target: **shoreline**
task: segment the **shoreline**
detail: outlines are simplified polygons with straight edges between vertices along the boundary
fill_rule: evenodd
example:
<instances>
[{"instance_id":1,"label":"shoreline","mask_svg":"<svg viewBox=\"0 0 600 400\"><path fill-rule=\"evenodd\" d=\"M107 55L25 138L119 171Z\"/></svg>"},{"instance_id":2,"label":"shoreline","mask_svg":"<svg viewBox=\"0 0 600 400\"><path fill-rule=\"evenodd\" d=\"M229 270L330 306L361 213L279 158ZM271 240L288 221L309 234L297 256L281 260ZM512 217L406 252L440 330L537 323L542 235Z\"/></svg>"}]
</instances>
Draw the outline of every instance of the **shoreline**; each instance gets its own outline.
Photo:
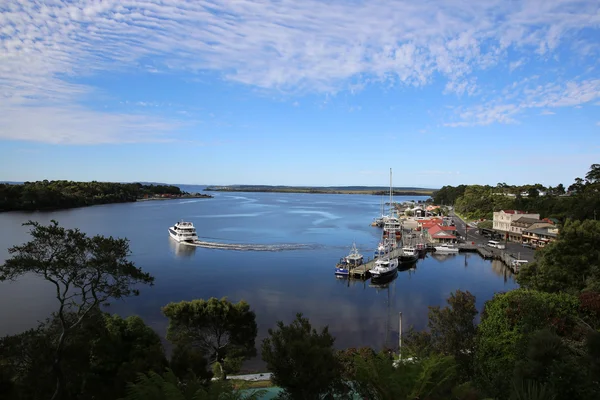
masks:
<instances>
[{"instance_id":1,"label":"shoreline","mask_svg":"<svg viewBox=\"0 0 600 400\"><path fill-rule=\"evenodd\" d=\"M326 189L300 188L296 189L292 188L271 188L267 189L253 188L207 188L203 191L222 192L244 192L249 193L253 192L260 193L281 193L330 194L353 195L389 195L389 193L381 190L340 190L332 189L328 190ZM425 191L394 191L392 195L399 196L427 196L431 197L433 195L433 191Z\"/></svg>"},{"instance_id":2,"label":"shoreline","mask_svg":"<svg viewBox=\"0 0 600 400\"><path fill-rule=\"evenodd\" d=\"M140 198L135 200L135 202L154 201L175 200L188 199L209 198L214 198L214 196L206 194L201 194L197 195L180 196L176 197L166 197Z\"/></svg>"}]
</instances>

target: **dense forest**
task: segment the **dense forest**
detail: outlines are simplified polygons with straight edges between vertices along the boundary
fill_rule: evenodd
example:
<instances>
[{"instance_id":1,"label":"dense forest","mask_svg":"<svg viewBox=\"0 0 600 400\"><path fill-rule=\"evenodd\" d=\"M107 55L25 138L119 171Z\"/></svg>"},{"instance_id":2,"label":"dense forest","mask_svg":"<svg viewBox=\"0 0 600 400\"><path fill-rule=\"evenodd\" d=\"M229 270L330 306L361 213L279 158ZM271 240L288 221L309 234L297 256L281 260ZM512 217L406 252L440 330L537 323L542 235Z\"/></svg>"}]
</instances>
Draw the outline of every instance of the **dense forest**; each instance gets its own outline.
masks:
<instances>
[{"instance_id":1,"label":"dense forest","mask_svg":"<svg viewBox=\"0 0 600 400\"><path fill-rule=\"evenodd\" d=\"M433 199L436 204L454 205L456 212L469 219L491 219L493 212L503 209L516 209L539 213L542 218L556 218L562 221L568 218L580 220L600 218L600 164L593 164L584 179L576 178L574 183L566 188L561 183L555 187L545 187L539 184L519 186L510 186L505 183L500 183L495 186L483 185L475 185L445 186L434 193Z\"/></svg>"},{"instance_id":2,"label":"dense forest","mask_svg":"<svg viewBox=\"0 0 600 400\"><path fill-rule=\"evenodd\" d=\"M185 195L179 187L168 185L144 185L137 183L82 182L76 182L63 180L55 181L44 180L35 182L26 182L22 184L0 184L0 211L26 210L26 211L70 208L102 204L128 202L132 202L147 195Z\"/></svg>"},{"instance_id":3,"label":"dense forest","mask_svg":"<svg viewBox=\"0 0 600 400\"><path fill-rule=\"evenodd\" d=\"M335 349L335 340L326 327L316 330L301 313L290 323L277 322L260 345L260 355L272 374L271 383L283 389L279 399L303 400L356 398L386 400L475 400L479 399L526 400L594 400L600 398L600 255L597 239L600 235L600 221L566 221L557 240L538 252L534 263L525 266L518 278L521 289L498 294L485 303L478 325L475 295L457 290L449 296L446 307L430 307L427 332L410 329L403 337L402 347L378 352L370 348ZM128 240L99 236L90 237L78 230L64 229L54 220L48 227L30 221L32 241L9 249L11 256L0 268L0 280L15 281L24 276L37 275L56 289L56 312L35 329L0 339L0 398L10 400L93 400L226 400L259 399L262 393L242 391L243 385L226 377L240 370L243 361L256 356L257 318L247 302L213 298L169 303L160 309L168 321L166 338L173 350L167 355L157 333L136 316L124 318L102 312L99 306L137 294L155 279L127 260Z\"/></svg>"}]
</instances>

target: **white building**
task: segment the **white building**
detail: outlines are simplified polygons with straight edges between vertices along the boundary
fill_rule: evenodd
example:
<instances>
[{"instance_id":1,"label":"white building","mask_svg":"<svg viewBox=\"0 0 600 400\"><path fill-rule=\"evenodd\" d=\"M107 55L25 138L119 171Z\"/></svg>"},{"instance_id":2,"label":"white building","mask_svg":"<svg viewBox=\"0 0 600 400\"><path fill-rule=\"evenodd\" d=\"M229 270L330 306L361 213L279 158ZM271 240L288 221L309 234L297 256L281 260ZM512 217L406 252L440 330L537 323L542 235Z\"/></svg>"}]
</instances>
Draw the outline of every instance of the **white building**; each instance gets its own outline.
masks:
<instances>
[{"instance_id":1,"label":"white building","mask_svg":"<svg viewBox=\"0 0 600 400\"><path fill-rule=\"evenodd\" d=\"M527 213L523 211L515 210L501 210L493 213L493 229L499 231L506 232L510 232L512 223L516 220L522 217L530 218L534 219L539 220L541 214L533 213Z\"/></svg>"}]
</instances>

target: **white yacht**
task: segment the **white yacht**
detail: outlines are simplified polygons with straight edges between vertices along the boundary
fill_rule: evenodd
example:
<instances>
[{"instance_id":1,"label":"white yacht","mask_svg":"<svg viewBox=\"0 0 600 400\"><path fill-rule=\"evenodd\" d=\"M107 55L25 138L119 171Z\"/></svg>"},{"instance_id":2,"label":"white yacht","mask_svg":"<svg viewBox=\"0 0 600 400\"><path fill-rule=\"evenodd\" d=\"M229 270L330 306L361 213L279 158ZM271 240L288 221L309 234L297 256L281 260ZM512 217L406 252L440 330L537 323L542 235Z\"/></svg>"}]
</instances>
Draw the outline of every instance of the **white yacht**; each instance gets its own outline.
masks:
<instances>
[{"instance_id":1,"label":"white yacht","mask_svg":"<svg viewBox=\"0 0 600 400\"><path fill-rule=\"evenodd\" d=\"M180 221L173 226L168 228L169 233L170 237L179 242L193 242L199 240L193 223L189 222Z\"/></svg>"},{"instance_id":2,"label":"white yacht","mask_svg":"<svg viewBox=\"0 0 600 400\"><path fill-rule=\"evenodd\" d=\"M451 253L458 253L460 249L452 244L441 244L434 247L436 252Z\"/></svg>"},{"instance_id":3,"label":"white yacht","mask_svg":"<svg viewBox=\"0 0 600 400\"><path fill-rule=\"evenodd\" d=\"M398 265L398 259L395 258L391 259L388 257L384 257L376 260L373 268L369 270L373 280L383 279L393 275L397 271Z\"/></svg>"}]
</instances>

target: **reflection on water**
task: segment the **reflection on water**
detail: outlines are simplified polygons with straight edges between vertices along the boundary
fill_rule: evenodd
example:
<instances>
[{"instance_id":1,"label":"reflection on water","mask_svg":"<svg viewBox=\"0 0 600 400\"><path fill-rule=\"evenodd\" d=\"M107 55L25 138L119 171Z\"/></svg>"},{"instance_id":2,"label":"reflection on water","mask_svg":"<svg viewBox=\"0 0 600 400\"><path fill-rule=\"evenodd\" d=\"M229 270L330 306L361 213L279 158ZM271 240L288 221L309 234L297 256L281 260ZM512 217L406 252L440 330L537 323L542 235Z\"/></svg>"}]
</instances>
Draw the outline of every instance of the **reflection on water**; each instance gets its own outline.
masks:
<instances>
[{"instance_id":1,"label":"reflection on water","mask_svg":"<svg viewBox=\"0 0 600 400\"><path fill-rule=\"evenodd\" d=\"M168 238L169 242L169 245L173 253L178 257L191 257L195 254L196 250L196 247L183 244L180 243L170 238Z\"/></svg>"},{"instance_id":2,"label":"reflection on water","mask_svg":"<svg viewBox=\"0 0 600 400\"><path fill-rule=\"evenodd\" d=\"M334 264L346 254L351 243L355 242L362 254L369 254L380 238L381 230L370 226L373 217L380 214L380 202L378 196L352 195L250 193L239 196L218 195L214 198L191 203L180 203L176 200L147 206L129 203L51 212L0 214L0 264L8 255L7 248L28 240L27 230L20 224L31 217L44 224L54 218L65 227L77 227L89 234L109 235L129 238L132 252L131 260L156 278L154 287L142 289L140 296L113 303L110 311L125 316L137 313L162 336L166 333L168 322L160 310L165 304L174 301L226 296L232 301L246 300L256 313L258 329L257 346L278 321L291 322L298 311L302 312L317 329L328 325L338 348L369 346L379 349L394 342L399 312L403 313L405 327L426 328L428 306L445 305L448 295L458 289L468 290L476 296L478 309L497 292L510 290L516 287L512 274L500 263L481 259L478 254L456 255L430 253L406 270L398 272L389 282L375 284L358 280L335 279ZM34 327L56 309L51 285L42 280L24 278L16 283L0 282L0 336ZM299 246L298 250L276 251L237 251L181 245L168 237L166 228L180 218L193 222L205 240L230 243L267 244L287 243ZM269 212L253 218L199 217L205 215L249 214L256 211L256 207L269 207ZM321 213L288 213L291 204L301 210L317 210ZM336 226L333 231L315 229L317 224ZM253 361L257 370L264 367L259 358ZM333 216L342 217L329 219L326 223L318 220ZM299 248L310 244L310 249Z\"/></svg>"},{"instance_id":3,"label":"reflection on water","mask_svg":"<svg viewBox=\"0 0 600 400\"><path fill-rule=\"evenodd\" d=\"M455 258L457 255L457 253L451 253L437 252L433 252L429 254L430 257L438 261L443 261Z\"/></svg>"},{"instance_id":4,"label":"reflection on water","mask_svg":"<svg viewBox=\"0 0 600 400\"><path fill-rule=\"evenodd\" d=\"M507 282L509 278L512 279L514 278L512 272L502 261L498 260L493 260L491 264L491 268L494 273L498 276L503 278L504 282Z\"/></svg>"}]
</instances>

